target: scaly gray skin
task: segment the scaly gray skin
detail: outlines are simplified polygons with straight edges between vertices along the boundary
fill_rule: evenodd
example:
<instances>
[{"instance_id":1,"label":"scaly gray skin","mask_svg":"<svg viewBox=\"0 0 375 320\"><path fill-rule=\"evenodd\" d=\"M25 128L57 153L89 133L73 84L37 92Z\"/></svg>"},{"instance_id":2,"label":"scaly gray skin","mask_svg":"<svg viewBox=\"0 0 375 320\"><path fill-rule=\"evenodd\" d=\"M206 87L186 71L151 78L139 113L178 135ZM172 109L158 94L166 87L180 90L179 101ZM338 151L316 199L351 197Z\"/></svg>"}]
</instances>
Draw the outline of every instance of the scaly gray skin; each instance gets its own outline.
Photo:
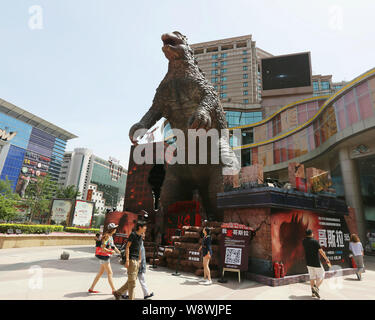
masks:
<instances>
[{"instance_id":1,"label":"scaly gray skin","mask_svg":"<svg viewBox=\"0 0 375 320\"><path fill-rule=\"evenodd\" d=\"M191 49L187 42L187 38L179 32L175 32L162 35L163 46L162 50L169 61L168 72L158 87L151 107L138 123L132 126L129 132L129 137L134 144L140 136L135 134L138 129L150 129L162 116L168 120L172 128L178 128L184 132L187 148L188 136L188 129L215 129L219 130L227 128L225 114L215 89L207 80L198 66ZM226 137L222 136L219 142L221 151L227 163L218 165L210 164L181 165L177 164L168 166L161 194L161 203L164 210L171 204L177 201L191 200L193 190L198 188L208 219L221 219L222 215L216 206L216 194L223 191L222 172L223 167L238 171L239 165ZM210 148L208 148L208 158L210 159Z\"/></svg>"}]
</instances>

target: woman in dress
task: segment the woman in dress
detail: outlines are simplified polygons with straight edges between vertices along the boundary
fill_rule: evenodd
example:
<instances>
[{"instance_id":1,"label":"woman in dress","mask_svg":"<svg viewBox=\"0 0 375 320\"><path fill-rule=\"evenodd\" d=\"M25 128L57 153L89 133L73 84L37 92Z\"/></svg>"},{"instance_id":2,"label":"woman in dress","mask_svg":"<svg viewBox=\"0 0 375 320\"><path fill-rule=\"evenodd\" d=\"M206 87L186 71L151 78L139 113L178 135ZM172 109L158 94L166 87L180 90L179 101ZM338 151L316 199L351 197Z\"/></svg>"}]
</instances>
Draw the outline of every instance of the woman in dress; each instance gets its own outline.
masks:
<instances>
[{"instance_id":1,"label":"woman in dress","mask_svg":"<svg viewBox=\"0 0 375 320\"><path fill-rule=\"evenodd\" d=\"M358 236L359 235L353 234L351 236L349 245L349 249L353 255L354 260L357 266L357 270L356 274L359 281L360 280L362 279L362 274L364 270L364 264L363 260L364 252L363 247Z\"/></svg>"}]
</instances>

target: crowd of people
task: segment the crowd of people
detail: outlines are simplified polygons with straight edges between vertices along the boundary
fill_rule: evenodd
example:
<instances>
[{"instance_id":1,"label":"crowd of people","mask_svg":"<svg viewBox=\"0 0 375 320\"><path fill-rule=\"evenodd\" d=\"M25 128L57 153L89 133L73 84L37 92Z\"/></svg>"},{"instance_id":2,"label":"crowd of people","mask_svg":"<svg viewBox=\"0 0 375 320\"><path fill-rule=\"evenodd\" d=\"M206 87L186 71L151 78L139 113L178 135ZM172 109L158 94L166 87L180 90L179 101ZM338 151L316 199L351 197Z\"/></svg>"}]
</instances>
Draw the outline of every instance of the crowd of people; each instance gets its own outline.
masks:
<instances>
[{"instance_id":1,"label":"crowd of people","mask_svg":"<svg viewBox=\"0 0 375 320\"><path fill-rule=\"evenodd\" d=\"M136 280L140 283L145 299L153 297L154 293L149 291L145 280L146 266L146 254L144 245L144 241L147 228L146 222L138 222L134 230L130 235L127 242L125 250L125 267L127 270L127 281L123 286L116 290L114 286L112 276L113 274L110 262L110 258L114 253L121 254L121 253L114 244L113 237L117 230L118 225L112 223L108 224L106 232L101 235L96 233L96 246L95 255L100 264L100 268L91 286L88 291L90 293L99 293L99 291L94 290L96 285L104 272L107 274L108 282L112 290L112 293L116 300L122 299L127 299L134 300L135 296ZM208 285L212 284L209 263L212 256L212 242L210 233L210 229L205 227L202 231L203 238L201 247L198 249L203 253L204 284Z\"/></svg>"},{"instance_id":2,"label":"crowd of people","mask_svg":"<svg viewBox=\"0 0 375 320\"><path fill-rule=\"evenodd\" d=\"M105 271L107 275L109 284L116 301L120 298L134 300L135 296L136 280L140 283L143 293L145 299L153 297L154 293L149 291L145 280L146 266L146 254L144 245L144 241L147 228L147 223L139 221L136 225L135 229L130 235L127 242L125 250L125 267L127 270L127 280L125 284L116 290L114 286L112 276L113 274L110 263L110 258L114 253L121 254L115 245L113 240L113 236L116 232L118 225L111 223L107 226L107 230L102 235L96 234L96 249L95 254L100 264L100 268L91 286L88 291L90 293L98 293L99 291L94 290L97 283ZM330 261L318 242L314 237L313 231L308 228L303 244L305 252L305 258L310 279L312 297L320 298L320 294L319 289L323 282L325 274L320 258L322 257L330 269L331 265ZM198 252L202 252L204 276L203 284L208 285L212 284L211 274L209 265L212 254L212 241L209 228L205 227L202 230L202 242ZM349 249L350 255L354 260L357 267L356 273L358 280L362 280L362 274L364 271L364 250L359 238L356 234L352 234L350 238Z\"/></svg>"}]
</instances>

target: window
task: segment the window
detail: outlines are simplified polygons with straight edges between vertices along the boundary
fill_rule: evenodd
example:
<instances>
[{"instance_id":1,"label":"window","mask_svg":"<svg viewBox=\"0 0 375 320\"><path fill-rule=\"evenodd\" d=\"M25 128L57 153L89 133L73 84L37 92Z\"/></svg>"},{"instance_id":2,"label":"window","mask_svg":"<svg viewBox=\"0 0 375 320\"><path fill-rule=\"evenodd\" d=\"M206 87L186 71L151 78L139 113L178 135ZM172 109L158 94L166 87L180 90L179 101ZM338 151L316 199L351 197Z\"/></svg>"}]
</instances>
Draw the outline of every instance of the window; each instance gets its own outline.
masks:
<instances>
[{"instance_id":1,"label":"window","mask_svg":"<svg viewBox=\"0 0 375 320\"><path fill-rule=\"evenodd\" d=\"M329 90L330 88L330 83L327 81L323 81L322 80L321 85L322 90Z\"/></svg>"},{"instance_id":2,"label":"window","mask_svg":"<svg viewBox=\"0 0 375 320\"><path fill-rule=\"evenodd\" d=\"M220 98L226 98L227 97L227 93L220 93Z\"/></svg>"},{"instance_id":3,"label":"window","mask_svg":"<svg viewBox=\"0 0 375 320\"><path fill-rule=\"evenodd\" d=\"M217 59L218 58L218 54L213 54L212 57L212 59Z\"/></svg>"},{"instance_id":4,"label":"window","mask_svg":"<svg viewBox=\"0 0 375 320\"><path fill-rule=\"evenodd\" d=\"M243 82L243 87L248 87L248 82Z\"/></svg>"},{"instance_id":5,"label":"window","mask_svg":"<svg viewBox=\"0 0 375 320\"><path fill-rule=\"evenodd\" d=\"M212 65L212 67L217 67L218 66L218 62L213 62Z\"/></svg>"},{"instance_id":6,"label":"window","mask_svg":"<svg viewBox=\"0 0 375 320\"><path fill-rule=\"evenodd\" d=\"M222 82L227 80L227 77L221 77L221 80Z\"/></svg>"},{"instance_id":7,"label":"window","mask_svg":"<svg viewBox=\"0 0 375 320\"><path fill-rule=\"evenodd\" d=\"M243 58L243 63L247 63L248 62L247 58Z\"/></svg>"},{"instance_id":8,"label":"window","mask_svg":"<svg viewBox=\"0 0 375 320\"><path fill-rule=\"evenodd\" d=\"M218 82L218 78L216 76L215 78L211 78L211 82L214 83Z\"/></svg>"},{"instance_id":9,"label":"window","mask_svg":"<svg viewBox=\"0 0 375 320\"><path fill-rule=\"evenodd\" d=\"M227 89L227 85L221 85L221 90L226 90Z\"/></svg>"},{"instance_id":10,"label":"window","mask_svg":"<svg viewBox=\"0 0 375 320\"><path fill-rule=\"evenodd\" d=\"M243 79L248 79L248 74L243 74Z\"/></svg>"},{"instance_id":11,"label":"window","mask_svg":"<svg viewBox=\"0 0 375 320\"><path fill-rule=\"evenodd\" d=\"M227 65L227 61L221 61L221 66L223 66Z\"/></svg>"},{"instance_id":12,"label":"window","mask_svg":"<svg viewBox=\"0 0 375 320\"><path fill-rule=\"evenodd\" d=\"M221 69L221 73L226 73L227 71L226 67L225 69Z\"/></svg>"},{"instance_id":13,"label":"window","mask_svg":"<svg viewBox=\"0 0 375 320\"><path fill-rule=\"evenodd\" d=\"M247 66L243 66L243 71L247 71L248 69L248 67Z\"/></svg>"},{"instance_id":14,"label":"window","mask_svg":"<svg viewBox=\"0 0 375 320\"><path fill-rule=\"evenodd\" d=\"M227 53L222 53L221 56L221 58L226 58L227 57Z\"/></svg>"},{"instance_id":15,"label":"window","mask_svg":"<svg viewBox=\"0 0 375 320\"><path fill-rule=\"evenodd\" d=\"M217 92L218 89L218 85L215 85L214 88Z\"/></svg>"},{"instance_id":16,"label":"window","mask_svg":"<svg viewBox=\"0 0 375 320\"><path fill-rule=\"evenodd\" d=\"M248 91L246 90L244 90L243 93L243 95L248 95Z\"/></svg>"},{"instance_id":17,"label":"window","mask_svg":"<svg viewBox=\"0 0 375 320\"><path fill-rule=\"evenodd\" d=\"M241 131L242 138L242 145L244 145L249 144L254 142L253 128L248 128Z\"/></svg>"},{"instance_id":18,"label":"window","mask_svg":"<svg viewBox=\"0 0 375 320\"><path fill-rule=\"evenodd\" d=\"M319 85L318 81L313 81L313 91L319 91Z\"/></svg>"},{"instance_id":19,"label":"window","mask_svg":"<svg viewBox=\"0 0 375 320\"><path fill-rule=\"evenodd\" d=\"M302 104L302 105L297 106L297 112L298 124L302 124L306 122L307 120L307 115L306 104Z\"/></svg>"},{"instance_id":20,"label":"window","mask_svg":"<svg viewBox=\"0 0 375 320\"><path fill-rule=\"evenodd\" d=\"M243 53L244 55L247 54L247 50L243 50Z\"/></svg>"},{"instance_id":21,"label":"window","mask_svg":"<svg viewBox=\"0 0 375 320\"><path fill-rule=\"evenodd\" d=\"M248 99L244 99L243 102L244 104L248 104L249 102L249 100Z\"/></svg>"},{"instance_id":22,"label":"window","mask_svg":"<svg viewBox=\"0 0 375 320\"><path fill-rule=\"evenodd\" d=\"M251 159L251 148L241 149L241 164L243 167L248 166L250 166L252 164Z\"/></svg>"},{"instance_id":23,"label":"window","mask_svg":"<svg viewBox=\"0 0 375 320\"><path fill-rule=\"evenodd\" d=\"M272 119L272 128L273 136L274 136L278 135L281 131L281 117L280 113Z\"/></svg>"},{"instance_id":24,"label":"window","mask_svg":"<svg viewBox=\"0 0 375 320\"><path fill-rule=\"evenodd\" d=\"M226 118L228 123L228 127L234 127L242 125L246 125L261 121L262 119L262 112L258 111L251 112L231 111L227 111L226 114Z\"/></svg>"},{"instance_id":25,"label":"window","mask_svg":"<svg viewBox=\"0 0 375 320\"><path fill-rule=\"evenodd\" d=\"M215 75L218 74L218 70L212 70L211 73L211 75Z\"/></svg>"}]
</instances>

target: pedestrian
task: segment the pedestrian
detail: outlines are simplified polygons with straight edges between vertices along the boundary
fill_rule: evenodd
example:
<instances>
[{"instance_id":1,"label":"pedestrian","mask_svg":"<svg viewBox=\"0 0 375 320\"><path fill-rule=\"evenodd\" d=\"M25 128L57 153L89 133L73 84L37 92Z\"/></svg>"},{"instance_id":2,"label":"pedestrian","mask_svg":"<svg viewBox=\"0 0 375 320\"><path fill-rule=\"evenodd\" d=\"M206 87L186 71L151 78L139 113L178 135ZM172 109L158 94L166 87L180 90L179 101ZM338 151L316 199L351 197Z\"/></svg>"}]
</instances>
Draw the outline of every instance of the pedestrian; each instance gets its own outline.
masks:
<instances>
[{"instance_id":1,"label":"pedestrian","mask_svg":"<svg viewBox=\"0 0 375 320\"><path fill-rule=\"evenodd\" d=\"M101 237L100 233L96 233L95 235L96 247L102 246L101 245Z\"/></svg>"},{"instance_id":2,"label":"pedestrian","mask_svg":"<svg viewBox=\"0 0 375 320\"><path fill-rule=\"evenodd\" d=\"M325 253L321 247L318 241L313 238L313 233L311 229L307 229L306 232L306 236L303 242L303 246L305 250L305 255L308 272L310 277L310 281L312 293L312 297L320 298L319 288L323 281L325 272L321 263L319 255L324 258L329 267L331 267L330 262Z\"/></svg>"},{"instance_id":3,"label":"pedestrian","mask_svg":"<svg viewBox=\"0 0 375 320\"><path fill-rule=\"evenodd\" d=\"M128 290L129 298L130 300L134 300L135 293L136 281L138 274L139 267L141 262L141 248L143 241L142 234L145 234L147 227L144 222L138 222L136 226L136 230L131 233L128 240L125 251L126 261L125 266L128 270L128 278L126 283L118 290L113 292L113 294L117 300Z\"/></svg>"},{"instance_id":4,"label":"pedestrian","mask_svg":"<svg viewBox=\"0 0 375 320\"><path fill-rule=\"evenodd\" d=\"M357 234L352 234L350 238L349 249L353 256L355 262L357 266L357 270L356 273L358 280L362 280L362 274L364 270L364 263L363 258L364 254L364 250L359 238Z\"/></svg>"},{"instance_id":5,"label":"pedestrian","mask_svg":"<svg viewBox=\"0 0 375 320\"><path fill-rule=\"evenodd\" d=\"M150 294L145 280L146 266L146 257L144 243L145 238L145 234L143 234L142 237L143 241L141 247L141 262L138 273L138 279L142 289L144 295L144 299L147 299L155 295L152 291ZM127 292L121 296L125 299L129 299Z\"/></svg>"},{"instance_id":6,"label":"pedestrian","mask_svg":"<svg viewBox=\"0 0 375 320\"><path fill-rule=\"evenodd\" d=\"M112 294L115 290L115 286L114 288L112 276L113 274L110 263L110 259L111 255L115 252L121 254L114 244L112 235L116 232L118 225L114 224L115 223L110 223L107 228L107 231L105 232L100 241L100 235L96 234L96 248L95 255L100 262L100 269L88 291L90 293L99 293L99 291L95 291L94 288L104 272L107 272L108 282L112 289Z\"/></svg>"},{"instance_id":7,"label":"pedestrian","mask_svg":"<svg viewBox=\"0 0 375 320\"><path fill-rule=\"evenodd\" d=\"M204 279L208 279L202 284L208 285L212 285L211 276L209 265L210 260L212 256L212 242L210 233L210 229L206 227L204 227L202 231L203 235L202 245L200 247L198 252L202 251L203 259Z\"/></svg>"}]
</instances>

